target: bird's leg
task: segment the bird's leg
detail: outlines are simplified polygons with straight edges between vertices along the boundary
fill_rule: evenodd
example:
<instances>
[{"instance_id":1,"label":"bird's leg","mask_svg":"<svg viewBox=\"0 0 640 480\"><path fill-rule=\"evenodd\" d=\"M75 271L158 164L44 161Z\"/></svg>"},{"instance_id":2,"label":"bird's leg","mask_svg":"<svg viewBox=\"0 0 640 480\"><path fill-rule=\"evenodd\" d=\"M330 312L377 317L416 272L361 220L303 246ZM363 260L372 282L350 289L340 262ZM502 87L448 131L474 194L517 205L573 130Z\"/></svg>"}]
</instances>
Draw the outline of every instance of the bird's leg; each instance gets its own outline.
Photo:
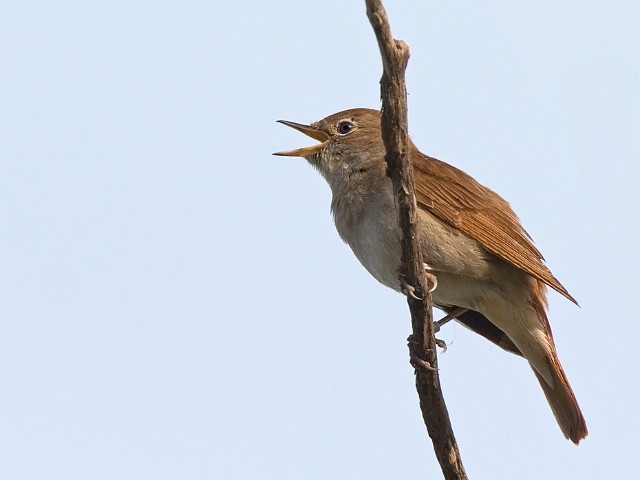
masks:
<instances>
[{"instance_id":1,"label":"bird's leg","mask_svg":"<svg viewBox=\"0 0 640 480\"><path fill-rule=\"evenodd\" d=\"M436 322L434 322L435 332L438 332L442 326L449 322L449 321L458 317L469 310L462 307L457 307L450 313Z\"/></svg>"},{"instance_id":2,"label":"bird's leg","mask_svg":"<svg viewBox=\"0 0 640 480\"><path fill-rule=\"evenodd\" d=\"M402 267L398 267L398 277L400 281L400 291L406 295L416 300L423 300L415 294L416 289L413 285L409 285L405 279L405 274L401 272ZM427 282L428 294L434 291L438 285L438 278L431 272L435 270L425 263L423 263L424 272ZM450 315L437 322L433 322L434 328L434 333L440 331L440 325L443 325L456 316L466 311L466 309L457 309ZM445 341L438 338L435 339L435 344L442 349L442 353L447 352L447 345ZM421 366L425 369L425 364Z\"/></svg>"},{"instance_id":3,"label":"bird's leg","mask_svg":"<svg viewBox=\"0 0 640 480\"><path fill-rule=\"evenodd\" d=\"M456 318L469 310L466 308L460 307L456 307L453 311L441 319L434 322L434 334L440 331L441 327L451 320ZM440 347L444 351L441 353L445 353L447 349L447 343L440 339L435 338L435 344Z\"/></svg>"},{"instance_id":4,"label":"bird's leg","mask_svg":"<svg viewBox=\"0 0 640 480\"><path fill-rule=\"evenodd\" d=\"M434 291L437 287L438 283L437 276L430 272L438 271L426 263L423 263L424 273L427 280L429 290L427 291L430 293ZM447 345L445 341L439 338L435 338L435 344L442 349L442 353L445 353L447 349ZM440 323L442 320L438 322L434 322L434 334L440 330ZM447 322L441 323L443 324Z\"/></svg>"}]
</instances>

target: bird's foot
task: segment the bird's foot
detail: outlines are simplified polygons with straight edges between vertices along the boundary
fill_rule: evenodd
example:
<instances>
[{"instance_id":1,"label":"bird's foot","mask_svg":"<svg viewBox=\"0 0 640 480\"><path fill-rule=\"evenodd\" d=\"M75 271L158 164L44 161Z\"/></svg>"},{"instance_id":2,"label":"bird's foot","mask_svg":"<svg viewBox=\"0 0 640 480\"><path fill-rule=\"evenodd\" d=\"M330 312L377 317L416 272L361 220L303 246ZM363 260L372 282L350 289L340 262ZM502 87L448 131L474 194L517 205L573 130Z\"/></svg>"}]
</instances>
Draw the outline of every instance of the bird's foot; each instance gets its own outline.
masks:
<instances>
[{"instance_id":1,"label":"bird's foot","mask_svg":"<svg viewBox=\"0 0 640 480\"><path fill-rule=\"evenodd\" d=\"M437 338L434 338L435 342L434 342L436 346L442 349L442 353L446 352L448 347L445 341ZM413 352L412 348L413 350L412 344L416 345L420 343L414 339L414 334L411 334L407 339L407 340L409 344L410 351ZM415 355L416 354L412 353L411 355Z\"/></svg>"},{"instance_id":2,"label":"bird's foot","mask_svg":"<svg viewBox=\"0 0 640 480\"><path fill-rule=\"evenodd\" d=\"M423 300L419 297L415 294L416 290L415 287L407 283L405 279L406 275L401 271L401 266L397 270L399 276L400 286L400 291L407 296L409 296L417 300ZM432 292L436 289L438 284L436 275L429 272L433 270L427 263L423 263L425 277L427 284L426 286L428 294Z\"/></svg>"},{"instance_id":3,"label":"bird's foot","mask_svg":"<svg viewBox=\"0 0 640 480\"><path fill-rule=\"evenodd\" d=\"M436 289L438 284L436 275L430 272L434 270L427 264L423 262L424 274L427 281L427 285L428 293L432 293Z\"/></svg>"},{"instance_id":4,"label":"bird's foot","mask_svg":"<svg viewBox=\"0 0 640 480\"><path fill-rule=\"evenodd\" d=\"M424 370L435 371L439 370L438 369L434 367L428 362L420 358L416 355L415 354L411 354L410 358L410 362L412 366L416 369L420 368Z\"/></svg>"},{"instance_id":5,"label":"bird's foot","mask_svg":"<svg viewBox=\"0 0 640 480\"><path fill-rule=\"evenodd\" d=\"M412 298L416 300L421 301L422 299L415 294L416 290L413 286L406 282L404 273L399 273L400 290L403 294Z\"/></svg>"}]
</instances>

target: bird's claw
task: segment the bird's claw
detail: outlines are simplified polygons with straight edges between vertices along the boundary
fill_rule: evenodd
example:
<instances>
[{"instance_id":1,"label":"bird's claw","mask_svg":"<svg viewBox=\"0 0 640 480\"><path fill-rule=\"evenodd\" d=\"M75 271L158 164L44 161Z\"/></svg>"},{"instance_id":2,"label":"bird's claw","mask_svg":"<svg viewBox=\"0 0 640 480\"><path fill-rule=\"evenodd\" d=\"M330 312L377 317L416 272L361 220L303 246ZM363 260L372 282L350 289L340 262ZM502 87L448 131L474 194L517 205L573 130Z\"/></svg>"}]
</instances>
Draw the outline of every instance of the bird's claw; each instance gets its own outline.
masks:
<instances>
[{"instance_id":1,"label":"bird's claw","mask_svg":"<svg viewBox=\"0 0 640 480\"><path fill-rule=\"evenodd\" d=\"M437 287L437 283L438 284L436 275L435 275L429 272L433 270L428 264L424 263L423 262L424 273L427 283L428 293L432 293Z\"/></svg>"},{"instance_id":2,"label":"bird's claw","mask_svg":"<svg viewBox=\"0 0 640 480\"><path fill-rule=\"evenodd\" d=\"M416 300L421 301L422 299L415 294L416 290L413 286L407 283L404 279L404 275L400 275L400 289L403 294L412 298Z\"/></svg>"},{"instance_id":3,"label":"bird's claw","mask_svg":"<svg viewBox=\"0 0 640 480\"><path fill-rule=\"evenodd\" d=\"M427 283L428 293L432 293L437 287L438 282L437 281L437 277L434 275L430 273L425 271L424 274L427 281Z\"/></svg>"},{"instance_id":4,"label":"bird's claw","mask_svg":"<svg viewBox=\"0 0 640 480\"><path fill-rule=\"evenodd\" d=\"M401 272L399 267L398 272L401 292L407 296L409 296L414 299L421 301L422 299L415 294L416 290L415 287L407 283L405 279L405 274ZM438 282L436 276L428 271L433 269L427 264L423 263L424 270L424 274L426 279L427 285L427 292L431 293L437 288Z\"/></svg>"},{"instance_id":5,"label":"bird's claw","mask_svg":"<svg viewBox=\"0 0 640 480\"><path fill-rule=\"evenodd\" d=\"M442 349L442 353L444 354L447 350L447 345L445 341L437 338L435 338L435 344Z\"/></svg>"},{"instance_id":6,"label":"bird's claw","mask_svg":"<svg viewBox=\"0 0 640 480\"><path fill-rule=\"evenodd\" d=\"M414 368L415 369L420 368L424 370L435 371L439 370L438 369L434 367L428 362L420 358L416 355L412 354L410 358L410 362Z\"/></svg>"}]
</instances>

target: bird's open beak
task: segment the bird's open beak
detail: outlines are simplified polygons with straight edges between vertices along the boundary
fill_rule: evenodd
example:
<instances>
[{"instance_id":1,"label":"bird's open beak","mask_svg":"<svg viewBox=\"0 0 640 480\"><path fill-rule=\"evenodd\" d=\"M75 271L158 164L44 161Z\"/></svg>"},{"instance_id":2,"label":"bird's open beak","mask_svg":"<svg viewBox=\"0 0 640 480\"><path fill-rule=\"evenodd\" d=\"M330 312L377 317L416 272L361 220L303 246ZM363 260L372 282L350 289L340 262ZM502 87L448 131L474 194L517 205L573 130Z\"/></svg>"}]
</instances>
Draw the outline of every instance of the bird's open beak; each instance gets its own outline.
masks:
<instances>
[{"instance_id":1,"label":"bird's open beak","mask_svg":"<svg viewBox=\"0 0 640 480\"><path fill-rule=\"evenodd\" d=\"M322 147L323 143L329 140L329 135L322 131L311 127L312 126L305 125L290 121L282 120L278 120L278 122L295 129L314 139L319 140L320 144L288 151L277 152L272 155L281 156L291 156L306 157L313 154Z\"/></svg>"}]
</instances>

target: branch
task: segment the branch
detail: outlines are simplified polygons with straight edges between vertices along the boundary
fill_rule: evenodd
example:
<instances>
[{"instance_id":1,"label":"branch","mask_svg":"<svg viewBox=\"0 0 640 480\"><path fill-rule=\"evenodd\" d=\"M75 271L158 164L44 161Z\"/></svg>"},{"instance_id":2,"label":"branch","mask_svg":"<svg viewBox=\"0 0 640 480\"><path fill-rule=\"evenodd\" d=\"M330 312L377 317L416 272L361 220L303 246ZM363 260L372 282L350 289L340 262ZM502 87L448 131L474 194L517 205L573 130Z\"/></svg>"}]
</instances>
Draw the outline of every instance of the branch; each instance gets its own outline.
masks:
<instances>
[{"instance_id":1,"label":"branch","mask_svg":"<svg viewBox=\"0 0 640 480\"><path fill-rule=\"evenodd\" d=\"M393 39L384 7L380 0L366 0L367 14L377 39L383 62L383 74L381 80L382 113L381 118L382 135L386 151L387 175L391 178L398 208L399 224L403 232L402 245L402 271L408 284L415 287L417 299L407 294L408 303L411 312L413 333L409 341L410 358L416 372L416 383L422 415L445 479L467 480L440 386L437 364L431 296L425 276L416 219L417 209L414 191L414 178L410 155L407 122L407 107L404 75L409 57L409 47L405 42Z\"/></svg>"}]
</instances>

